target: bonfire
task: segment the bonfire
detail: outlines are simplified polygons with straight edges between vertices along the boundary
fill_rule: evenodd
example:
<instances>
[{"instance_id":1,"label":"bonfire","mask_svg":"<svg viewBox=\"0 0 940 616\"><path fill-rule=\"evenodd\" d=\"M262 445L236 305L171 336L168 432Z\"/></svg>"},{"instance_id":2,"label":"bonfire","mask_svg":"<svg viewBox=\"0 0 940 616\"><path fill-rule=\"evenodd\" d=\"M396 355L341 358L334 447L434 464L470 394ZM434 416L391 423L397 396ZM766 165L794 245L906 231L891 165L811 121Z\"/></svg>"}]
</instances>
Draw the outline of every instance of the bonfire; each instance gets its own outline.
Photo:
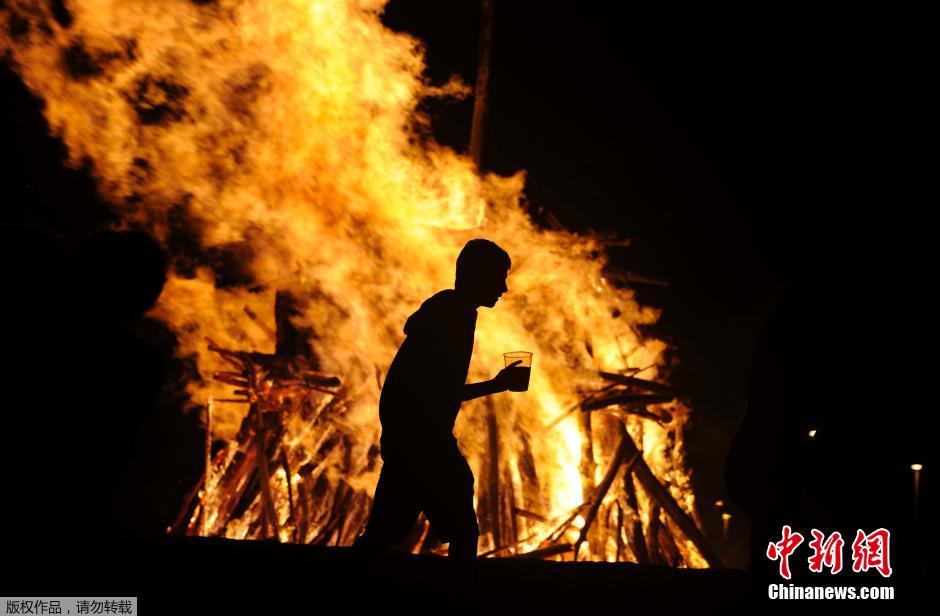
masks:
<instances>
[{"instance_id":1,"label":"bonfire","mask_svg":"<svg viewBox=\"0 0 940 616\"><path fill-rule=\"evenodd\" d=\"M645 334L659 312L639 304L625 276L611 269L605 249L617 237L578 234L533 218L538 208L524 198L525 172L505 177L483 171L476 158L437 144L418 103L429 97L465 97L472 90L459 80L429 83L420 40L382 25L383 0L111 1L76 0L65 3L4 2L0 45L30 90L43 99L48 124L67 146L70 164L87 166L126 228L144 229L162 242L174 260L169 279L150 316L162 320L176 335L179 353L192 367L187 386L191 412L205 413L207 466L168 532L349 546L365 522L378 473L378 400L385 371L403 338L402 324L423 298L452 285L454 259L466 240L485 236L506 249L514 260L500 308L479 315L470 381L486 380L502 367L502 352L523 349L535 353L530 388L523 394L467 402L457 422L456 437L475 470L482 555L661 563L688 568L721 565L699 529L683 444L691 409L667 382L666 343ZM402 546L415 552L436 552L441 548L422 521Z\"/></svg>"}]
</instances>

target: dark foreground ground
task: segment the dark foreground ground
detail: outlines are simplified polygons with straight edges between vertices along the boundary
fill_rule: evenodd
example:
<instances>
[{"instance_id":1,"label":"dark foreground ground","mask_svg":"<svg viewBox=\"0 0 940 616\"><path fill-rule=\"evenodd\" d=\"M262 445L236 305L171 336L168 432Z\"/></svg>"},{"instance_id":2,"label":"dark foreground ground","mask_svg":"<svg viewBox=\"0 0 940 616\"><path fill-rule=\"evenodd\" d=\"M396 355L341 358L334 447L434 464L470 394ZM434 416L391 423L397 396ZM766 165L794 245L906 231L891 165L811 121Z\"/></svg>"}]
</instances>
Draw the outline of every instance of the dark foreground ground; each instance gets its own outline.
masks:
<instances>
[{"instance_id":1,"label":"dark foreground ground","mask_svg":"<svg viewBox=\"0 0 940 616\"><path fill-rule=\"evenodd\" d=\"M481 614L622 614L633 613L714 612L745 604L748 575L743 571L676 570L663 567L600 563L560 563L535 560L481 559L475 593L467 598L454 590L446 558L389 553L369 562L356 556L349 549L202 538L169 538L164 541L117 548L101 565L78 553L53 559L20 588L33 589L40 595L53 594L42 583L43 575L76 586L75 593L58 592L54 594L77 596L137 596L145 614L168 613L355 614L457 613L477 602Z\"/></svg>"},{"instance_id":2,"label":"dark foreground ground","mask_svg":"<svg viewBox=\"0 0 940 616\"><path fill-rule=\"evenodd\" d=\"M369 561L347 549L253 541L168 537L155 541L112 545L97 557L82 549L8 554L0 587L7 586L6 596L137 596L145 614L499 614L558 614L573 615L652 614L821 613L843 608L853 613L888 613L924 603L927 579L912 585L898 579L889 580L840 578L838 583L891 585L897 587L895 601L766 601L766 585L744 570L687 570L627 564L593 563L566 563L516 559L480 559L477 580L468 586L455 586L447 558L390 552Z\"/></svg>"}]
</instances>

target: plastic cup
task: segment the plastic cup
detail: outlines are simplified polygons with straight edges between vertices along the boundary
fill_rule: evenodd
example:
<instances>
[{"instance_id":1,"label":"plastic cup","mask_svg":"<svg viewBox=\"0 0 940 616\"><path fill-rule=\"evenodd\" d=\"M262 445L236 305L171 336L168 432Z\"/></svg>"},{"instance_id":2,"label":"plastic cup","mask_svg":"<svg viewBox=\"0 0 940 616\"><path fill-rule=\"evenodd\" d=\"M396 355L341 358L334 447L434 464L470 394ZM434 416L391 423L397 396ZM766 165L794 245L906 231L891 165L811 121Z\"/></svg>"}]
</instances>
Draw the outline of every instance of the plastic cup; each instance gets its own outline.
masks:
<instances>
[{"instance_id":1,"label":"plastic cup","mask_svg":"<svg viewBox=\"0 0 940 616\"><path fill-rule=\"evenodd\" d=\"M509 369L510 379L509 391L527 391L530 377L533 353L524 351L504 352L505 367L508 367L515 362L519 361L519 363Z\"/></svg>"}]
</instances>

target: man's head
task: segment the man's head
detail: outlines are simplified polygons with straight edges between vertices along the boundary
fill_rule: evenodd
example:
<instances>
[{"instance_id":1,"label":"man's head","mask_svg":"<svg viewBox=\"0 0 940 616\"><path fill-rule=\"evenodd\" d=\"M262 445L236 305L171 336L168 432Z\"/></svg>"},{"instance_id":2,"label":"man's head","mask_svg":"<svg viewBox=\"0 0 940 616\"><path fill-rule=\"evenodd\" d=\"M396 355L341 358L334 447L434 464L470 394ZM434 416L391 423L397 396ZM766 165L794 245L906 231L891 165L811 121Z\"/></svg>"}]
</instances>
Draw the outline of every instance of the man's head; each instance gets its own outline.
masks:
<instances>
[{"instance_id":1,"label":"man's head","mask_svg":"<svg viewBox=\"0 0 940 616\"><path fill-rule=\"evenodd\" d=\"M468 297L475 306L484 306L493 307L501 294L507 291L506 278L511 262L509 255L495 243L485 239L477 238L467 242L457 258L455 288Z\"/></svg>"}]
</instances>

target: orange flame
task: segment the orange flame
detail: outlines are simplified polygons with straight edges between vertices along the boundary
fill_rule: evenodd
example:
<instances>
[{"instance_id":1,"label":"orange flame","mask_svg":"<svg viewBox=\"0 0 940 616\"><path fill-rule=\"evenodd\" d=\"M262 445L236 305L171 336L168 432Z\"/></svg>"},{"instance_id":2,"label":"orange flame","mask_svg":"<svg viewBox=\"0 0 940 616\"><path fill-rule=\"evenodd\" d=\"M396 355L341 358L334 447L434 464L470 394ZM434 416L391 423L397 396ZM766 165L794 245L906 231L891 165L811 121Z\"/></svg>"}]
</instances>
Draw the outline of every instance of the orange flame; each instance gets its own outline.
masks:
<instances>
[{"instance_id":1,"label":"orange flame","mask_svg":"<svg viewBox=\"0 0 940 616\"><path fill-rule=\"evenodd\" d=\"M594 238L536 227L523 206L524 172L508 177L477 174L469 158L435 143L417 104L427 96L465 96L470 90L456 80L439 87L427 82L420 42L380 23L385 0L299 0L196 3L182 0L70 0L68 19L50 14L46 3L6 1L0 44L29 88L43 99L51 130L65 141L72 165L90 160L100 191L130 225L146 227L175 253L176 266L152 314L175 331L182 356L195 356L198 372L187 385L193 400L203 405L224 392L208 378L218 362L205 347L206 336L226 347L273 352L273 293L284 288L307 300L294 324L309 329L324 371L341 375L351 391L345 420L358 439L353 451L361 460L379 437L377 371L383 375L402 339L402 323L426 297L453 284L455 257L467 239L484 235L506 249L513 258L507 293L494 310L480 310L470 382L489 378L502 366L502 352L524 348L536 354L528 393L498 395L495 404L514 482L519 484L517 433L528 434L545 497L539 512L547 518L560 517L583 501L581 435L574 415L548 430L547 424L578 400L578 392L599 387L597 372L647 368L646 379L659 376L665 343L638 335L636 326L656 322L658 311L638 305L629 289L619 288L603 277L603 246ZM681 444L687 409L673 403L674 421L666 427L631 415L626 422L654 473L669 486L684 510L693 512L694 501ZM461 447L477 468L486 452L480 405L467 402L456 427ZM214 404L213 436L231 439L246 408ZM377 474L361 470L346 477L351 484L371 492ZM592 559L611 560L612 541L589 547ZM679 547L691 567L704 563L690 543ZM598 482L610 453L596 445ZM644 497L634 515L648 519L651 507ZM271 481L284 487L289 479L278 470Z\"/></svg>"}]
</instances>

